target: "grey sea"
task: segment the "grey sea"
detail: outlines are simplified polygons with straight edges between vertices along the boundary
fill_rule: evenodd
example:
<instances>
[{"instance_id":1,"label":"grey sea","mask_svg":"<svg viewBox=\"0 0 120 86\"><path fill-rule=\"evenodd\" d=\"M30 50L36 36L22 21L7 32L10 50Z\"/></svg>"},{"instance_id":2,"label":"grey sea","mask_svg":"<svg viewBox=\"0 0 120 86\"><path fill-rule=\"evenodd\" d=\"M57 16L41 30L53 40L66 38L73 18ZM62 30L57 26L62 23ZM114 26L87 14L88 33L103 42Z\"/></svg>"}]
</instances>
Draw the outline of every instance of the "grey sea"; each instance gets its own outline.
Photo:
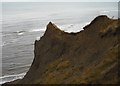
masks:
<instances>
[{"instance_id":1,"label":"grey sea","mask_svg":"<svg viewBox=\"0 0 120 86\"><path fill-rule=\"evenodd\" d=\"M1 82L0 83L1 84L10 81L20 78L24 77L24 76L29 69L33 60L34 56L34 44L35 40L39 40L40 38L44 33L46 29L46 26L50 21L56 24L60 29L70 33L71 32L77 32L83 30L82 28L86 25L90 23L96 16L101 15L106 15L111 18L118 18L118 3L116 2L68 2L20 2L5 2L3 3L2 4L2 19L0 19L0 22L2 22L2 30L0 33L2 33L2 46L2 57L2 77L0 77Z\"/></svg>"}]
</instances>

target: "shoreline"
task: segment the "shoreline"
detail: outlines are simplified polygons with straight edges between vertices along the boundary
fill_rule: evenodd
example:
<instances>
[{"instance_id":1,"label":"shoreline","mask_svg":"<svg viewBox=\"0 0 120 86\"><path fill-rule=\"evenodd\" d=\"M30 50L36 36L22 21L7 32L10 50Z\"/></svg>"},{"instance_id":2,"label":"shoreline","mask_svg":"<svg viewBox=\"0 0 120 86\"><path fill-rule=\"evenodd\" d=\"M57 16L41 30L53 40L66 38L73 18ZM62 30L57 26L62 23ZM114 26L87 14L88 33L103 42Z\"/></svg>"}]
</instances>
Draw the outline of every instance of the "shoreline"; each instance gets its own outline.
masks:
<instances>
[{"instance_id":1,"label":"shoreline","mask_svg":"<svg viewBox=\"0 0 120 86\"><path fill-rule=\"evenodd\" d=\"M18 79L22 79L25 75L27 73L20 73L22 74L11 75L7 75L0 77L0 82L1 80L0 84L3 84L9 82L14 81Z\"/></svg>"}]
</instances>

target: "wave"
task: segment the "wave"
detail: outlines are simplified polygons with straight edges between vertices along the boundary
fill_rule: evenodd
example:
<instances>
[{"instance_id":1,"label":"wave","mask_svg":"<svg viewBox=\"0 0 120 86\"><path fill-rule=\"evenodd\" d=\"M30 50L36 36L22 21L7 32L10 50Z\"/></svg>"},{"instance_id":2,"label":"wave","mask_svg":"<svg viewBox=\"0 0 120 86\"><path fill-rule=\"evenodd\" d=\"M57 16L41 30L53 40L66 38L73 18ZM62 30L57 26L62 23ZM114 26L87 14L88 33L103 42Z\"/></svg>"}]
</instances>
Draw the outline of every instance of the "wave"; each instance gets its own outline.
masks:
<instances>
[{"instance_id":1,"label":"wave","mask_svg":"<svg viewBox=\"0 0 120 86\"><path fill-rule=\"evenodd\" d=\"M22 35L27 31L22 31L24 30L21 31L11 32L17 35Z\"/></svg>"},{"instance_id":2,"label":"wave","mask_svg":"<svg viewBox=\"0 0 120 86\"><path fill-rule=\"evenodd\" d=\"M23 68L28 68L32 65L30 63L29 65L25 65L14 67L7 69L10 71L11 70L15 70Z\"/></svg>"},{"instance_id":3,"label":"wave","mask_svg":"<svg viewBox=\"0 0 120 86\"><path fill-rule=\"evenodd\" d=\"M7 75L0 77L0 84L6 83L7 82L14 81L14 80L23 78L26 73L20 73L22 74L11 75Z\"/></svg>"},{"instance_id":4,"label":"wave","mask_svg":"<svg viewBox=\"0 0 120 86\"><path fill-rule=\"evenodd\" d=\"M17 35L22 35L26 32L38 32L42 31L42 32L46 30L44 29L30 29L32 30L24 31L20 31L14 32L12 33L17 33Z\"/></svg>"},{"instance_id":5,"label":"wave","mask_svg":"<svg viewBox=\"0 0 120 86\"><path fill-rule=\"evenodd\" d=\"M12 39L8 42L2 42L2 45L1 46L3 47L10 44L14 43L18 41L18 39Z\"/></svg>"},{"instance_id":6,"label":"wave","mask_svg":"<svg viewBox=\"0 0 120 86\"><path fill-rule=\"evenodd\" d=\"M36 32L45 31L45 29L31 29L33 30L29 30L29 32Z\"/></svg>"},{"instance_id":7,"label":"wave","mask_svg":"<svg viewBox=\"0 0 120 86\"><path fill-rule=\"evenodd\" d=\"M36 36L36 40L40 40L40 39L39 35L37 38Z\"/></svg>"},{"instance_id":8,"label":"wave","mask_svg":"<svg viewBox=\"0 0 120 86\"><path fill-rule=\"evenodd\" d=\"M90 23L88 22L83 22L85 23L77 24L70 24L59 26L61 30L65 30L64 31L69 33L74 32L78 32L84 29L82 28L88 24Z\"/></svg>"},{"instance_id":9,"label":"wave","mask_svg":"<svg viewBox=\"0 0 120 86\"><path fill-rule=\"evenodd\" d=\"M101 13L107 13L111 12L107 10L105 11L101 11Z\"/></svg>"},{"instance_id":10,"label":"wave","mask_svg":"<svg viewBox=\"0 0 120 86\"><path fill-rule=\"evenodd\" d=\"M114 9L116 10L104 10L100 11L100 15L106 15L111 18L114 19L118 19L118 9Z\"/></svg>"},{"instance_id":11,"label":"wave","mask_svg":"<svg viewBox=\"0 0 120 86\"><path fill-rule=\"evenodd\" d=\"M20 31L16 33L18 34L16 35L23 35L25 31Z\"/></svg>"},{"instance_id":12,"label":"wave","mask_svg":"<svg viewBox=\"0 0 120 86\"><path fill-rule=\"evenodd\" d=\"M7 38L8 40L2 42L2 44L0 46L2 46L2 47L10 44L17 43L15 42L19 41L19 37L26 35L28 35L28 33L39 32L45 32L45 29L32 29L30 30L23 30L11 32L5 32L7 31L3 32L1 33L3 33L2 37ZM9 37L12 37L13 39L10 39L9 38ZM36 37L36 39L41 39L37 37ZM15 37L13 38L13 35Z\"/></svg>"},{"instance_id":13,"label":"wave","mask_svg":"<svg viewBox=\"0 0 120 86\"><path fill-rule=\"evenodd\" d=\"M2 42L2 44L0 46L2 46L2 47L8 44L4 43L6 42Z\"/></svg>"}]
</instances>

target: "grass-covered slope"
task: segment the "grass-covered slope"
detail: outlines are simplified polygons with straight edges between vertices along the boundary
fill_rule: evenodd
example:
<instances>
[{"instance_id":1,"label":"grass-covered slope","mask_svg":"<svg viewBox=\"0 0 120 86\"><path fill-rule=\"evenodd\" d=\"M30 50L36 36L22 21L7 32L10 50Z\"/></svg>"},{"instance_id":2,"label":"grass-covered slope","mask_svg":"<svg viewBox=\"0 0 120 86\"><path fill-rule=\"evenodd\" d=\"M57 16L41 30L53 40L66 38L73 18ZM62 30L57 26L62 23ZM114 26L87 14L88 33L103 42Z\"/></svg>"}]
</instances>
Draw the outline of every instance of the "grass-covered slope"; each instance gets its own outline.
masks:
<instances>
[{"instance_id":1,"label":"grass-covered slope","mask_svg":"<svg viewBox=\"0 0 120 86\"><path fill-rule=\"evenodd\" d=\"M80 32L76 33L67 33L63 31L60 30L57 26L50 22L47 26L47 30L43 36L39 41L35 41L35 48L34 52L35 56L32 64L31 67L23 79L16 81L10 83L15 84L64 84L114 84L118 83L118 57L120 52L119 51L120 41L118 40L120 32L120 28L119 19L111 19L106 16L98 16L88 25L83 28L84 30Z\"/></svg>"}]
</instances>

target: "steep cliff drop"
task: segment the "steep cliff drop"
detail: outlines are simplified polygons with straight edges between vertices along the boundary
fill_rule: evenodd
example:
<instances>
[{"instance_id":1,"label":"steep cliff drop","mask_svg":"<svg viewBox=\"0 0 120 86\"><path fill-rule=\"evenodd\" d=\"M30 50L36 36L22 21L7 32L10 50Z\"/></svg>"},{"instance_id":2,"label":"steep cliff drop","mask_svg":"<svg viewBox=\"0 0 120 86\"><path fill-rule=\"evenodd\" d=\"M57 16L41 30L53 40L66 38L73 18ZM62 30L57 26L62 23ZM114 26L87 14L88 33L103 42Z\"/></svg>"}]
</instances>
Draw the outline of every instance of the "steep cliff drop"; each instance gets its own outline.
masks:
<instances>
[{"instance_id":1,"label":"steep cliff drop","mask_svg":"<svg viewBox=\"0 0 120 86\"><path fill-rule=\"evenodd\" d=\"M119 53L118 47L120 46L120 42L118 39L120 35L120 26L119 19L111 19L104 15L103 15L96 17L91 23L83 28L84 30L77 33L68 33L60 30L57 26L50 22L47 26L47 29L45 33L41 38L39 41L35 40L34 58L33 62L29 70L23 79L3 84L3 86L9 84L116 84L119 82L118 71L118 61Z\"/></svg>"}]
</instances>

